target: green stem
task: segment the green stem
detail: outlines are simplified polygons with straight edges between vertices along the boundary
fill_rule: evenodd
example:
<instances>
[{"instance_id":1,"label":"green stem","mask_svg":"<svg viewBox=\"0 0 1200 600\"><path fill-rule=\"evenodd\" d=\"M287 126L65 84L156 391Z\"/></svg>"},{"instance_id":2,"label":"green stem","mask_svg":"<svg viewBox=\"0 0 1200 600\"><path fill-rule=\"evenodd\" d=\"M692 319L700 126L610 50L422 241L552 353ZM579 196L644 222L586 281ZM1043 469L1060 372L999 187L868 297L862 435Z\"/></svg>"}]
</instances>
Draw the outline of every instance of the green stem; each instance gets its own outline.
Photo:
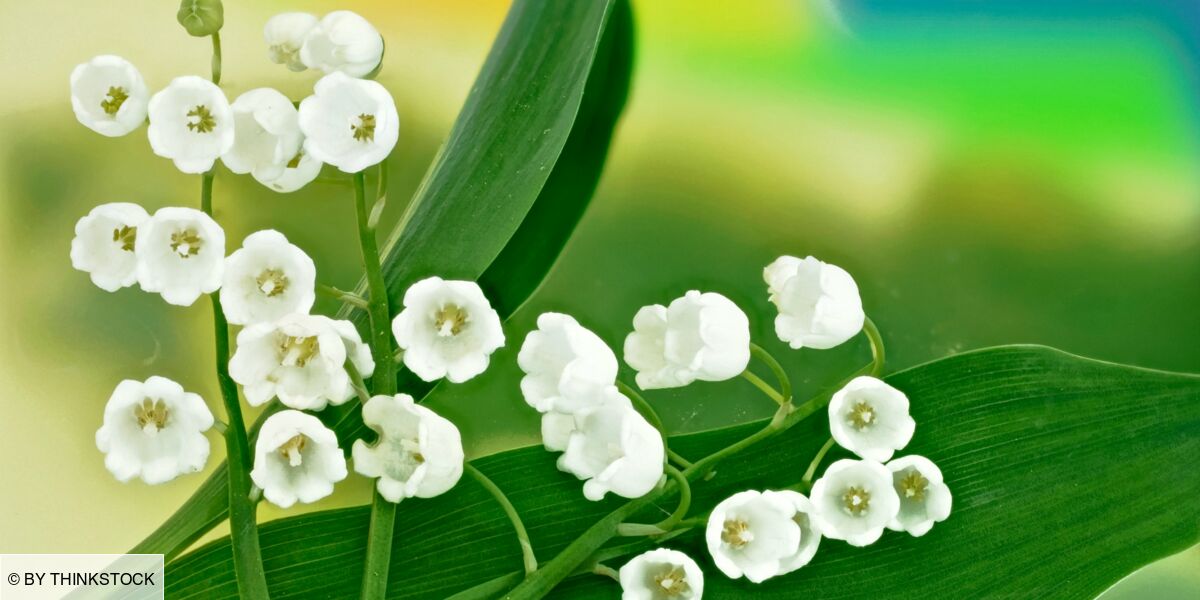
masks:
<instances>
[{"instance_id":1,"label":"green stem","mask_svg":"<svg viewBox=\"0 0 1200 600\"><path fill-rule=\"evenodd\" d=\"M269 598L261 556L256 519L256 504L250 500L251 483L249 474L252 458L236 384L229 375L228 366L230 356L228 325L222 310L218 291L210 295L214 318L216 373L228 420L225 435L229 480L229 513L235 572L240 598ZM212 217L212 195L214 170L202 174L201 211Z\"/></svg>"},{"instance_id":2,"label":"green stem","mask_svg":"<svg viewBox=\"0 0 1200 600\"><path fill-rule=\"evenodd\" d=\"M220 37L219 32L215 32L211 35L213 51L211 66L212 72L212 82L217 85L220 85L222 70L222 58Z\"/></svg>"},{"instance_id":3,"label":"green stem","mask_svg":"<svg viewBox=\"0 0 1200 600\"><path fill-rule=\"evenodd\" d=\"M670 531L685 517L691 505L692 498L690 485L687 478L677 469L668 464L665 467L665 471L676 483L680 491L680 499L675 511L664 520L656 524L657 527L665 531Z\"/></svg>"},{"instance_id":4,"label":"green stem","mask_svg":"<svg viewBox=\"0 0 1200 600\"><path fill-rule=\"evenodd\" d=\"M351 380L351 384L360 402L364 405L370 400L371 396L368 390L364 379L351 359L347 358L344 363L344 367Z\"/></svg>"},{"instance_id":5,"label":"green stem","mask_svg":"<svg viewBox=\"0 0 1200 600\"><path fill-rule=\"evenodd\" d=\"M741 373L742 377L754 385L779 405L784 406L789 400L783 395L772 387L762 379L748 369Z\"/></svg>"},{"instance_id":6,"label":"green stem","mask_svg":"<svg viewBox=\"0 0 1200 600\"><path fill-rule=\"evenodd\" d=\"M490 493L501 507L511 522L517 536L523 557L525 571L527 575L537 570L538 563L525 527L519 514L501 489L489 478L468 462L464 464L464 471L471 476Z\"/></svg>"},{"instance_id":7,"label":"green stem","mask_svg":"<svg viewBox=\"0 0 1200 600\"><path fill-rule=\"evenodd\" d=\"M882 372L885 361L885 350L883 341L879 330L871 319L867 317L864 322L864 331L870 343L871 347L873 361L871 367L870 374L875 377L879 377Z\"/></svg>"},{"instance_id":8,"label":"green stem","mask_svg":"<svg viewBox=\"0 0 1200 600\"><path fill-rule=\"evenodd\" d=\"M619 380L615 383L619 390L630 399L638 410L661 434L666 450L666 458L685 468L691 465L690 461L671 450L667 444L668 436L661 419L651 404L632 387Z\"/></svg>"},{"instance_id":9,"label":"green stem","mask_svg":"<svg viewBox=\"0 0 1200 600\"><path fill-rule=\"evenodd\" d=\"M790 380L781 364L767 351L759 345L751 343L750 347L752 356L753 356L768 366L773 373L780 386L781 395L786 401L792 401L792 388Z\"/></svg>"},{"instance_id":10,"label":"green stem","mask_svg":"<svg viewBox=\"0 0 1200 600\"><path fill-rule=\"evenodd\" d=\"M369 291L368 311L370 318L371 348L376 367L372 381L374 394L390 396L396 392L395 367L390 330L390 312L386 285L383 278L379 252L374 232L370 227L365 192L364 173L354 173L355 204L361 250ZM396 504L386 500L376 490L374 494L364 570L362 596L366 600L385 598L395 520Z\"/></svg>"},{"instance_id":11,"label":"green stem","mask_svg":"<svg viewBox=\"0 0 1200 600\"><path fill-rule=\"evenodd\" d=\"M605 565L597 563L593 566L592 573L609 578L619 583L620 581L619 573L614 569Z\"/></svg>"},{"instance_id":12,"label":"green stem","mask_svg":"<svg viewBox=\"0 0 1200 600\"><path fill-rule=\"evenodd\" d=\"M369 214L368 221L368 226L373 230L375 229L386 205L388 182L388 178L387 159L386 158L378 164L378 175L376 191L376 199Z\"/></svg>"},{"instance_id":13,"label":"green stem","mask_svg":"<svg viewBox=\"0 0 1200 600\"><path fill-rule=\"evenodd\" d=\"M369 310L369 303L366 299L351 292L345 291L335 287L324 284L316 284L317 291L332 298L337 299L363 309Z\"/></svg>"},{"instance_id":14,"label":"green stem","mask_svg":"<svg viewBox=\"0 0 1200 600\"><path fill-rule=\"evenodd\" d=\"M831 437L819 450L810 463L804 474L800 485L806 494L811 489L812 483L817 469L824 458L836 441Z\"/></svg>"}]
</instances>

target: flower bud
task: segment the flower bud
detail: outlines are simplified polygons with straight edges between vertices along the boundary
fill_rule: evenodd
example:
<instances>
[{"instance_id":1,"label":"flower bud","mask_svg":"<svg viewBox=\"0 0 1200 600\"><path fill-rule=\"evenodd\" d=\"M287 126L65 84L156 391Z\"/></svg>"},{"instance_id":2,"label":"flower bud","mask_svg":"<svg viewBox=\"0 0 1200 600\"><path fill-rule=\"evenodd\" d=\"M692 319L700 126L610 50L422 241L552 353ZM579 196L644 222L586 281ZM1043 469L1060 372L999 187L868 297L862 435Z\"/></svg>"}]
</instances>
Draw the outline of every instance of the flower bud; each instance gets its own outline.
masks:
<instances>
[{"instance_id":1,"label":"flower bud","mask_svg":"<svg viewBox=\"0 0 1200 600\"><path fill-rule=\"evenodd\" d=\"M197 37L203 37L215 34L223 27L223 6L221 0L182 0L177 16L177 20L187 31L191 35Z\"/></svg>"}]
</instances>

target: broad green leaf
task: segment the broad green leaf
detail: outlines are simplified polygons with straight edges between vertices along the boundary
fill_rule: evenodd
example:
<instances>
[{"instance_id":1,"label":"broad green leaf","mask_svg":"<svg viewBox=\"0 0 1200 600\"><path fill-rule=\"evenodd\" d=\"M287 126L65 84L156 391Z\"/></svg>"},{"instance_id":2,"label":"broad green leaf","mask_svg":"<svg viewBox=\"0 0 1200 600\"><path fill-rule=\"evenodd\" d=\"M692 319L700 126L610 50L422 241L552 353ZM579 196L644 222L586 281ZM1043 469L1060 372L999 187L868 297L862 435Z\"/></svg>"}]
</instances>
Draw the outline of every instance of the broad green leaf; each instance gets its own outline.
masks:
<instances>
[{"instance_id":1,"label":"broad green leaf","mask_svg":"<svg viewBox=\"0 0 1200 600\"><path fill-rule=\"evenodd\" d=\"M909 395L918 427L906 453L923 454L939 464L956 499L952 516L921 539L890 532L868 549L825 539L812 565L761 585L730 581L714 569L695 531L669 544L688 551L706 571L706 598L789 597L850 598L1028 597L1091 598L1136 568L1200 541L1200 474L1193 467L1200 459L1200 376L1159 372L1085 359L1044 347L1014 346L975 351L932 362L889 376L888 381ZM521 569L519 549L506 518L482 489L466 479L448 494L429 500L405 500L398 513L389 596L396 598L439 598ZM275 597L341 597L357 589L368 521L368 506L287 518L264 525L261 532L267 576ZM473 461L505 490L526 521L537 555L546 561L621 501L586 502L579 481L554 469L555 456L533 446ZM729 494L748 488L779 487L796 482L828 432L826 420L819 415L719 466L713 480L694 484L694 514L703 513ZM168 565L166 581L172 598L233 598L235 593L228 542L220 539ZM672 438L672 448L697 459L756 430L761 423ZM619 593L613 581L582 574L563 583L554 596L574 598L611 598Z\"/></svg>"},{"instance_id":2,"label":"broad green leaf","mask_svg":"<svg viewBox=\"0 0 1200 600\"><path fill-rule=\"evenodd\" d=\"M534 290L551 267L589 201L604 164L607 148L624 102L630 76L632 48L632 21L626 0L555 3L520 1L514 4L457 121L385 251L384 268L394 307L413 280L429 275L481 280L502 318L507 318ZM220 467L180 510L135 548L138 552L177 554L227 516L225 466ZM370 435L360 419L357 402L327 409L319 415L344 440ZM401 389L421 399L433 386L402 373ZM362 320L362 311L346 311L339 316Z\"/></svg>"}]
</instances>

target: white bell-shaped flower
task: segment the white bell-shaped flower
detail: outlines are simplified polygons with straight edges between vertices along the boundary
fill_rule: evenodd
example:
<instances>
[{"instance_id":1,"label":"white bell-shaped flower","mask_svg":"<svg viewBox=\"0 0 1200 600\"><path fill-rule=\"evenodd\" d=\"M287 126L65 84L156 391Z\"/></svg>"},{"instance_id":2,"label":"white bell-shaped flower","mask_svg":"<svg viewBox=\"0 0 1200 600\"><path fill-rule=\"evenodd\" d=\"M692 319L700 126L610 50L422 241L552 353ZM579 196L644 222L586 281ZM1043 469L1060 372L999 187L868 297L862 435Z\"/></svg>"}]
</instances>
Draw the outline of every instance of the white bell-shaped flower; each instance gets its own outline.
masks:
<instances>
[{"instance_id":1,"label":"white bell-shaped flower","mask_svg":"<svg viewBox=\"0 0 1200 600\"><path fill-rule=\"evenodd\" d=\"M275 321L253 324L242 330L237 336L237 348L229 364L229 372L232 379L243 386L247 402L255 407L277 397L286 406L301 410L321 410L329 404L342 404L355 394L344 365L348 356L364 378L373 374L375 365L353 325L346 321L336 321L323 316L294 313Z\"/></svg>"},{"instance_id":2,"label":"white bell-shaped flower","mask_svg":"<svg viewBox=\"0 0 1200 600\"><path fill-rule=\"evenodd\" d=\"M144 381L125 380L118 384L105 407L103 424L96 433L95 440L100 451L105 454L105 467L120 481L125 482L139 476L146 484L161 484L183 474L198 472L205 466L210 452L210 443L204 434L214 423L213 416L199 395L187 392L176 382L156 375Z\"/></svg>"},{"instance_id":3,"label":"white bell-shaped flower","mask_svg":"<svg viewBox=\"0 0 1200 600\"><path fill-rule=\"evenodd\" d=\"M189 307L202 294L212 293L220 288L224 269L225 249L225 233L209 215L195 209L179 207L164 207L159 210L138 229L135 246L137 280L144 291L160 293L167 303Z\"/></svg>"},{"instance_id":4,"label":"white bell-shaped flower","mask_svg":"<svg viewBox=\"0 0 1200 600\"><path fill-rule=\"evenodd\" d=\"M642 307L633 319L634 331L627 336L624 346L625 361L637 371L636 382L643 389L667 388L685 386L696 380L720 381L735 377L745 370L750 358L749 321L744 312L725 296L715 293L703 293L693 290L676 299L667 307L656 305Z\"/></svg>"},{"instance_id":5,"label":"white bell-shaped flower","mask_svg":"<svg viewBox=\"0 0 1200 600\"><path fill-rule=\"evenodd\" d=\"M658 548L638 555L621 567L619 571L619 578L622 589L622 600L700 600L703 595L704 580L703 573L695 561L682 552L664 548Z\"/></svg>"},{"instance_id":6,"label":"white bell-shaped flower","mask_svg":"<svg viewBox=\"0 0 1200 600\"><path fill-rule=\"evenodd\" d=\"M618 369L617 359L611 349L593 332L583 327L571 316L559 313L544 313L537 318L538 329L527 335L518 355L518 365L526 374L520 385L526 402L540 412L555 411L569 413L595 403L603 391L614 384Z\"/></svg>"},{"instance_id":7,"label":"white bell-shaped flower","mask_svg":"<svg viewBox=\"0 0 1200 600\"><path fill-rule=\"evenodd\" d=\"M150 217L140 205L128 203L108 203L95 207L75 224L75 235L71 244L70 255L73 267L89 274L93 283L102 289L111 292L133 285L137 281L135 245L139 227Z\"/></svg>"},{"instance_id":8,"label":"white bell-shaped flower","mask_svg":"<svg viewBox=\"0 0 1200 600\"><path fill-rule=\"evenodd\" d=\"M904 448L914 435L915 422L909 413L909 402L905 394L875 377L861 376L854 379L833 395L828 407L831 435L838 444L863 458L883 463L891 459L895 451Z\"/></svg>"},{"instance_id":9,"label":"white bell-shaped flower","mask_svg":"<svg viewBox=\"0 0 1200 600\"><path fill-rule=\"evenodd\" d=\"M823 477L814 483L810 497L815 509L815 522L825 537L844 540L852 545L862 547L875 542L881 535L884 529L898 514L900 500L893 486L892 473L884 465L868 460L841 459L829 466Z\"/></svg>"},{"instance_id":10,"label":"white bell-shaped flower","mask_svg":"<svg viewBox=\"0 0 1200 600\"><path fill-rule=\"evenodd\" d=\"M100 55L75 67L70 77L72 107L78 121L90 129L105 136L114 137L126 135L141 125L146 119L149 93L141 74L131 63L121 57L110 55Z\"/></svg>"},{"instance_id":11,"label":"white bell-shaped flower","mask_svg":"<svg viewBox=\"0 0 1200 600\"><path fill-rule=\"evenodd\" d=\"M459 431L453 423L428 408L415 404L412 397L406 394L391 396L374 396L363 406L362 414L364 423L380 435L374 446L358 439L353 446L354 471L367 477L378 478L377 491L388 501L397 503L409 497L430 498L447 492L458 482L463 472L464 454Z\"/></svg>"},{"instance_id":12,"label":"white bell-shaped flower","mask_svg":"<svg viewBox=\"0 0 1200 600\"><path fill-rule=\"evenodd\" d=\"M757 584L782 573L784 562L797 554L802 538L800 526L794 519L796 508L792 500L780 494L750 490L735 494L718 504L710 514L705 533L706 543L716 565L726 576L736 579L743 576Z\"/></svg>"},{"instance_id":13,"label":"white bell-shaped flower","mask_svg":"<svg viewBox=\"0 0 1200 600\"><path fill-rule=\"evenodd\" d=\"M330 164L347 173L356 173L380 162L390 154L398 139L399 118L392 96L382 85L374 81L355 79L339 71L321 78L314 87L314 94L302 101L299 110L299 125L305 137L304 150L317 160Z\"/></svg>"},{"instance_id":14,"label":"white bell-shaped flower","mask_svg":"<svg viewBox=\"0 0 1200 600\"><path fill-rule=\"evenodd\" d=\"M886 465L892 473L894 486L900 501L900 508L896 517L888 524L888 528L895 531L905 531L916 537L920 537L929 531L936 522L944 521L950 515L952 504L952 498L949 488L945 485L941 471L932 461L920 455L909 455L893 460Z\"/></svg>"},{"instance_id":15,"label":"white bell-shaped flower","mask_svg":"<svg viewBox=\"0 0 1200 600\"><path fill-rule=\"evenodd\" d=\"M272 190L279 193L289 193L301 189L319 176L323 163L306 152L302 148L293 158L284 164L284 168L275 178L266 178L255 176L257 181Z\"/></svg>"},{"instance_id":16,"label":"white bell-shaped flower","mask_svg":"<svg viewBox=\"0 0 1200 600\"><path fill-rule=\"evenodd\" d=\"M289 242L283 234L273 230L262 230L249 235L244 241L242 247L226 258L220 299L223 311L229 323L240 325L247 325L258 322L273 321L291 313L308 313L315 301L315 266L311 258L302 250Z\"/></svg>"},{"instance_id":17,"label":"white bell-shaped flower","mask_svg":"<svg viewBox=\"0 0 1200 600\"><path fill-rule=\"evenodd\" d=\"M345 9L328 13L308 32L300 52L300 58L304 65L310 68L319 69L326 73L341 72L349 76L359 78L369 75L380 65L384 50L383 38L371 23L356 13Z\"/></svg>"},{"instance_id":18,"label":"white bell-shaped flower","mask_svg":"<svg viewBox=\"0 0 1200 600\"><path fill-rule=\"evenodd\" d=\"M336 434L314 416L295 410L284 410L269 416L260 429L255 447L255 457L250 476L254 484L261 489L265 499L282 508L289 508L297 502L311 503L332 494L335 483L347 477L346 459L338 445Z\"/></svg>"},{"instance_id":19,"label":"white bell-shaped flower","mask_svg":"<svg viewBox=\"0 0 1200 600\"><path fill-rule=\"evenodd\" d=\"M298 161L303 139L298 123L298 111L289 99L281 93L271 88L258 88L243 93L231 104L235 133L235 141L231 149L221 157L222 162L234 173L242 174L251 173L255 179L261 182L270 182L282 176L290 163L294 160Z\"/></svg>"},{"instance_id":20,"label":"white bell-shaped flower","mask_svg":"<svg viewBox=\"0 0 1200 600\"><path fill-rule=\"evenodd\" d=\"M828 349L841 344L853 337L862 329L865 317L858 288L852 277L843 269L810 256L803 259L783 255L764 269L764 278L768 286L769 298L779 312L775 320L775 329L778 337L795 349L806 347L817 349Z\"/></svg>"},{"instance_id":21,"label":"white bell-shaped flower","mask_svg":"<svg viewBox=\"0 0 1200 600\"><path fill-rule=\"evenodd\" d=\"M164 89L154 94L148 104L149 127L148 138L154 154L173 160L180 172L199 174L211 169L216 159L230 150L235 142L235 126L231 108L222 90L210 81L196 76L177 77Z\"/></svg>"},{"instance_id":22,"label":"white bell-shaped flower","mask_svg":"<svg viewBox=\"0 0 1200 600\"><path fill-rule=\"evenodd\" d=\"M268 56L272 63L286 65L288 69L298 72L303 71L307 68L300 58L300 51L309 34L317 25L318 19L315 15L299 12L286 12L275 15L268 20L264 28L264 39L268 48Z\"/></svg>"},{"instance_id":23,"label":"white bell-shaped flower","mask_svg":"<svg viewBox=\"0 0 1200 600\"><path fill-rule=\"evenodd\" d=\"M583 489L586 499L600 501L608 491L627 498L636 498L644 495L654 488L663 475L665 449L660 432L634 409L628 399L617 391L615 387L610 387L602 404L580 409L568 420L560 419L558 426L544 441L549 449L562 448L564 453L557 462L558 468L586 481ZM561 418L563 413L549 413ZM547 431L544 421L543 432Z\"/></svg>"},{"instance_id":24,"label":"white bell-shaped flower","mask_svg":"<svg viewBox=\"0 0 1200 600\"><path fill-rule=\"evenodd\" d=\"M779 497L792 504L795 510L792 519L798 526L800 530L800 542L796 552L782 559L780 563L779 575L787 574L806 565L811 561L818 549L822 536L814 520L815 508L810 500L801 493L789 490L782 491L766 491L763 495L771 495Z\"/></svg>"},{"instance_id":25,"label":"white bell-shaped flower","mask_svg":"<svg viewBox=\"0 0 1200 600\"><path fill-rule=\"evenodd\" d=\"M491 353L504 345L504 337L499 316L476 283L468 281L447 281L437 277L431 277L415 283L407 289L403 300L404 308L393 320L392 329L398 345L404 352L403 360L406 367L425 381L434 381L443 377L454 383L460 383L470 379L486 370Z\"/></svg>"}]
</instances>

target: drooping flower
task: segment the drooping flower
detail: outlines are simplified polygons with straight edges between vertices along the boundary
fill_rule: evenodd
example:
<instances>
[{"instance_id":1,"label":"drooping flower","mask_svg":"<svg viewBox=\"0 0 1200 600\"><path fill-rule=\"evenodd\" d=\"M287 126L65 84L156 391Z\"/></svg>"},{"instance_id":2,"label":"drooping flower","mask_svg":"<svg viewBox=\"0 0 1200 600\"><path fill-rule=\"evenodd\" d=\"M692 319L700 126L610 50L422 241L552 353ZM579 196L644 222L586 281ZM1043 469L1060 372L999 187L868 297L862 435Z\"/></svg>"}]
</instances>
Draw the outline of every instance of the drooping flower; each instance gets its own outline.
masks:
<instances>
[{"instance_id":1,"label":"drooping flower","mask_svg":"<svg viewBox=\"0 0 1200 600\"><path fill-rule=\"evenodd\" d=\"M264 498L282 508L288 508L297 502L312 503L331 494L335 483L347 477L346 461L338 445L336 434L315 417L296 410L283 410L268 417L260 429L255 447L255 460L250 475L254 484L262 490Z\"/></svg>"},{"instance_id":2,"label":"drooping flower","mask_svg":"<svg viewBox=\"0 0 1200 600\"><path fill-rule=\"evenodd\" d=\"M234 252L226 258L220 299L223 311L228 321L233 324L242 325L275 320L292 313L308 313L315 301L315 266L311 258L302 250L289 242L283 234L273 230L264 230L253 233L246 238L241 249Z\"/></svg>"},{"instance_id":3,"label":"drooping flower","mask_svg":"<svg viewBox=\"0 0 1200 600\"><path fill-rule=\"evenodd\" d=\"M160 293L165 301L174 305L189 306L202 294L211 293L220 288L224 268L225 238L224 231L211 217L198 210L180 207L166 207L160 209L137 230L135 245L137 279L143 290Z\"/></svg>"},{"instance_id":4,"label":"drooping flower","mask_svg":"<svg viewBox=\"0 0 1200 600\"><path fill-rule=\"evenodd\" d=\"M105 407L103 424L96 433L95 439L98 449L105 454L105 467L120 481L125 482L139 476L146 484L157 484L169 481L180 475L202 471L210 452L210 444L204 434L214 423L213 416L199 395L187 392L176 382L156 375L144 381L125 380L118 384Z\"/></svg>"},{"instance_id":5,"label":"drooping flower","mask_svg":"<svg viewBox=\"0 0 1200 600\"><path fill-rule=\"evenodd\" d=\"M277 397L284 405L301 410L321 410L329 404L342 404L355 394L344 365L348 356L364 378L373 374L375 365L352 324L322 316L293 313L272 322L256 323L245 328L238 335L237 348L229 364L229 372L232 379L243 386L247 402L255 407Z\"/></svg>"},{"instance_id":6,"label":"drooping flower","mask_svg":"<svg viewBox=\"0 0 1200 600\"><path fill-rule=\"evenodd\" d=\"M304 65L310 68L319 69L326 73L341 72L352 77L360 78L368 75L379 66L384 52L383 38L371 23L356 13L344 9L328 13L308 32L300 52L300 58Z\"/></svg>"},{"instance_id":7,"label":"drooping flower","mask_svg":"<svg viewBox=\"0 0 1200 600\"><path fill-rule=\"evenodd\" d=\"M461 383L483 372L488 367L490 354L504 345L504 337L499 317L477 284L469 281L447 281L437 277L431 277L415 283L406 291L403 302L404 308L393 320L392 329L399 347L404 351L404 365L425 381L434 381L443 377L454 383Z\"/></svg>"},{"instance_id":8,"label":"drooping flower","mask_svg":"<svg viewBox=\"0 0 1200 600\"><path fill-rule=\"evenodd\" d=\"M270 182L283 176L288 164L298 157L303 141L298 122L298 111L289 99L281 93L271 88L257 88L241 94L231 105L235 134L235 143L220 159L234 173L242 174L251 173L255 179L261 182Z\"/></svg>"},{"instance_id":9,"label":"drooping flower","mask_svg":"<svg viewBox=\"0 0 1200 600\"><path fill-rule=\"evenodd\" d=\"M543 440L548 449L563 449L564 453L557 462L558 468L586 481L583 489L585 497L594 501L601 500L608 491L627 498L635 498L645 495L658 483L664 472L663 463L665 451L661 435L643 416L633 409L630 401L613 387L608 387L602 404L579 409L574 415L566 416L561 413L550 413L545 416L557 420L549 431L544 417L543 432L550 435Z\"/></svg>"},{"instance_id":10,"label":"drooping flower","mask_svg":"<svg viewBox=\"0 0 1200 600\"><path fill-rule=\"evenodd\" d=\"M658 548L638 555L621 567L619 571L619 578L622 589L622 600L699 600L703 595L704 580L702 571L695 561L682 552L664 548Z\"/></svg>"},{"instance_id":11,"label":"drooping flower","mask_svg":"<svg viewBox=\"0 0 1200 600\"><path fill-rule=\"evenodd\" d=\"M264 28L264 39L268 47L268 56L272 63L286 65L290 70L298 72L303 71L307 68L300 58L300 50L309 34L318 23L318 19L315 15L299 12L286 12L275 15L268 20Z\"/></svg>"},{"instance_id":12,"label":"drooping flower","mask_svg":"<svg viewBox=\"0 0 1200 600\"><path fill-rule=\"evenodd\" d=\"M310 183L319 176L323 163L310 155L301 148L295 156L284 164L284 170L276 177L272 179L254 177L258 181L275 192L288 193L296 191Z\"/></svg>"},{"instance_id":13,"label":"drooping flower","mask_svg":"<svg viewBox=\"0 0 1200 600\"><path fill-rule=\"evenodd\" d=\"M915 430L915 422L909 413L909 401L903 393L880 380L869 376L861 376L854 379L833 395L828 408L831 434L838 444L863 458L882 463L888 461L896 450L902 449L911 439Z\"/></svg>"},{"instance_id":14,"label":"drooping flower","mask_svg":"<svg viewBox=\"0 0 1200 600\"><path fill-rule=\"evenodd\" d=\"M137 281L135 247L138 229L150 216L140 205L128 203L109 203L97 206L76 223L70 253L72 264L75 269L89 273L94 284L109 292L133 285Z\"/></svg>"},{"instance_id":15,"label":"drooping flower","mask_svg":"<svg viewBox=\"0 0 1200 600\"><path fill-rule=\"evenodd\" d=\"M888 524L888 528L895 531L905 531L916 537L920 537L929 531L936 522L944 521L951 513L952 497L940 470L930 459L917 455L909 455L892 460L886 466L892 473L894 486L900 501L900 507L897 516Z\"/></svg>"},{"instance_id":16,"label":"drooping flower","mask_svg":"<svg viewBox=\"0 0 1200 600\"><path fill-rule=\"evenodd\" d=\"M537 318L538 329L527 335L518 355L518 365L527 374L521 381L521 389L527 403L540 412L555 411L569 413L595 402L604 389L614 384L618 368L617 360L611 349L593 332L583 327L571 316L559 313L544 313Z\"/></svg>"},{"instance_id":17,"label":"drooping flower","mask_svg":"<svg viewBox=\"0 0 1200 600\"><path fill-rule=\"evenodd\" d=\"M796 570L806 565L811 561L818 549L822 536L814 521L815 508L810 500L801 493L789 490L782 491L767 491L763 494L780 497L792 504L795 509L792 519L800 528L800 543L795 553L781 559L779 574L783 575Z\"/></svg>"},{"instance_id":18,"label":"drooping flower","mask_svg":"<svg viewBox=\"0 0 1200 600\"><path fill-rule=\"evenodd\" d=\"M390 154L398 139L399 117L392 97L384 87L375 81L355 79L341 72L334 72L320 79L314 87L314 94L302 101L299 110L299 125L305 137L304 150L315 159L332 165L347 173L356 173L380 162Z\"/></svg>"},{"instance_id":19,"label":"drooping flower","mask_svg":"<svg viewBox=\"0 0 1200 600\"><path fill-rule=\"evenodd\" d=\"M354 470L367 477L378 478L377 488L381 496L391 502L397 503L408 497L430 498L449 491L459 480L463 472L464 454L459 431L453 423L428 408L415 404L412 397L406 394L391 396L374 396L363 406L363 422L379 434L379 440L372 446L359 439L353 445Z\"/></svg>"},{"instance_id":20,"label":"drooping flower","mask_svg":"<svg viewBox=\"0 0 1200 600\"><path fill-rule=\"evenodd\" d=\"M710 514L706 529L706 543L716 565L726 576L736 579L743 576L756 584L783 573L784 561L792 558L798 553L802 539L800 525L795 521L796 507L791 499L780 494L750 490L734 494L716 506Z\"/></svg>"},{"instance_id":21,"label":"drooping flower","mask_svg":"<svg viewBox=\"0 0 1200 600\"><path fill-rule=\"evenodd\" d=\"M110 55L100 55L75 67L70 78L72 108L78 121L90 129L105 136L114 137L126 135L141 125L146 119L149 94L141 74L131 63L121 57Z\"/></svg>"},{"instance_id":22,"label":"drooping flower","mask_svg":"<svg viewBox=\"0 0 1200 600\"><path fill-rule=\"evenodd\" d=\"M825 537L844 540L852 545L861 547L875 542L881 535L884 528L898 514L900 500L893 486L892 473L881 464L868 460L841 459L830 465L821 479L814 483L811 494L811 500L815 509L815 522Z\"/></svg>"},{"instance_id":23,"label":"drooping flower","mask_svg":"<svg viewBox=\"0 0 1200 600\"><path fill-rule=\"evenodd\" d=\"M745 370L750 356L749 320L743 311L725 296L715 293L703 293L693 290L676 299L667 307L656 305L643 307L634 317L634 331L626 338L624 346L625 361L637 371L636 382L643 389L679 387L687 385L696 380L719 381L731 378Z\"/></svg>"},{"instance_id":24,"label":"drooping flower","mask_svg":"<svg viewBox=\"0 0 1200 600\"><path fill-rule=\"evenodd\" d=\"M222 90L210 81L196 76L177 77L164 89L154 94L149 101L148 110L150 122L148 129L149 142L155 154L171 159L179 170L186 173L202 173L211 169L216 159L230 150L235 142L235 126L231 108Z\"/></svg>"},{"instance_id":25,"label":"drooping flower","mask_svg":"<svg viewBox=\"0 0 1200 600\"><path fill-rule=\"evenodd\" d=\"M769 299L777 308L779 313L775 320L775 329L778 337L795 349L806 347L817 349L832 348L850 339L862 329L865 317L858 288L852 277L843 269L810 256L803 259L783 255L764 269L764 279L768 285Z\"/></svg>"}]
</instances>

